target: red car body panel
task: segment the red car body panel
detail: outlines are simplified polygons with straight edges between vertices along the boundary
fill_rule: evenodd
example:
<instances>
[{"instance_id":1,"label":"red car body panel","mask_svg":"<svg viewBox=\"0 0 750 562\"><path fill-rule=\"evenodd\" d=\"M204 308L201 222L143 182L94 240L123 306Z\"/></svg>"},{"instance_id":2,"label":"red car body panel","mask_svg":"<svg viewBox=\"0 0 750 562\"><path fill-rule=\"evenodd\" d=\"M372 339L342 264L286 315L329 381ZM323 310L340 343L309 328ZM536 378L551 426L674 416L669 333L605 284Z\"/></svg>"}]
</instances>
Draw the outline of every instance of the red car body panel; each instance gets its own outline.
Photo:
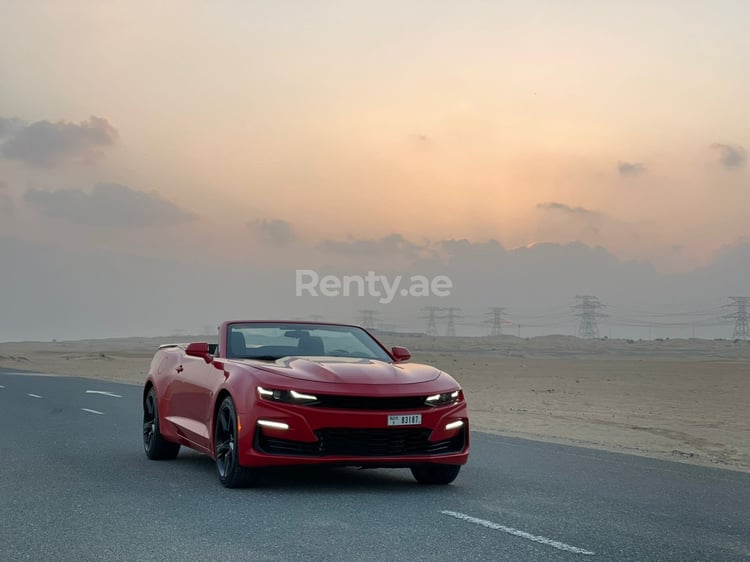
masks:
<instances>
[{"instance_id":1,"label":"red car body panel","mask_svg":"<svg viewBox=\"0 0 750 562\"><path fill-rule=\"evenodd\" d=\"M187 446L215 458L213 437L216 413L221 402L227 395L232 396L238 416L238 444L240 465L251 467L310 464L365 466L408 466L421 463L466 464L469 454L469 427L468 412L462 390L456 403L444 406L426 406L405 410L354 408L334 408L273 402L259 397L258 387L286 390L336 397L395 398L428 396L460 390L458 383L450 376L431 366L400 362L370 333L393 361L329 357L288 357L275 361L227 358L227 333L232 324L255 324L281 321L234 321L223 323L219 329L219 341L215 355L202 357L188 355L184 346L163 347L154 355L144 389L144 396L152 385L157 393L160 432L167 440ZM302 452L308 444L314 447L320 439L316 432L327 431L346 439L356 439L358 430L387 430L387 415L413 413L423 416L418 428L428 435L427 442L442 447L440 454L370 454L365 450L350 454L312 454ZM265 450L261 444L265 442L292 449L282 454ZM288 429L260 426L258 419L286 424ZM289 321L284 324L325 325L319 322ZM461 420L462 427L447 430L445 425ZM457 445L452 449L443 447L448 441Z\"/></svg>"}]
</instances>

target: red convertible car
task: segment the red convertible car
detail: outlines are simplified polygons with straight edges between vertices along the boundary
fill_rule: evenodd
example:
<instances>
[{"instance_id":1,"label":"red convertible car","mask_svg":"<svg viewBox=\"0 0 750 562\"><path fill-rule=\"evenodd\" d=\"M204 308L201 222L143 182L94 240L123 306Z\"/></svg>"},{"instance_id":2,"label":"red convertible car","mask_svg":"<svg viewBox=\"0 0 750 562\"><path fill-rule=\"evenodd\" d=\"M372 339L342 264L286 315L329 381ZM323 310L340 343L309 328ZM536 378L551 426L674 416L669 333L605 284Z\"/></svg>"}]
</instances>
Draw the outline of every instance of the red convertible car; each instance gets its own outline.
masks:
<instances>
[{"instance_id":1,"label":"red convertible car","mask_svg":"<svg viewBox=\"0 0 750 562\"><path fill-rule=\"evenodd\" d=\"M454 480L469 456L469 427L466 402L459 384L450 376L434 367L406 362L411 356L404 347L385 348L372 334L358 326L325 323L268 321L231 321L220 325L218 344L198 343L163 345L153 358L143 392L143 444L148 459L174 459L182 444L214 458L219 479L225 487L255 486L262 468L284 465L318 465L371 467L408 467L418 482L426 484L448 484Z\"/></svg>"}]
</instances>

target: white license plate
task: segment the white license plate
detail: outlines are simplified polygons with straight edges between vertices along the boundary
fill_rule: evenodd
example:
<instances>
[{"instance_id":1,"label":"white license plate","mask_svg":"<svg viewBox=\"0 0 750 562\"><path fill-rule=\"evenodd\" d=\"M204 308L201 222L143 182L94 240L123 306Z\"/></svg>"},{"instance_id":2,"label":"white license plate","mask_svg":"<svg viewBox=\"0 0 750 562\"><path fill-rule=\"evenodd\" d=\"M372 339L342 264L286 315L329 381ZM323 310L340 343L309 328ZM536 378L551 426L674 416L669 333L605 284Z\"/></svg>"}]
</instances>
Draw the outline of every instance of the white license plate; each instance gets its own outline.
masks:
<instances>
[{"instance_id":1,"label":"white license plate","mask_svg":"<svg viewBox=\"0 0 750 562\"><path fill-rule=\"evenodd\" d=\"M421 414L404 414L402 415L388 415L387 425L390 426L419 425L422 423Z\"/></svg>"}]
</instances>

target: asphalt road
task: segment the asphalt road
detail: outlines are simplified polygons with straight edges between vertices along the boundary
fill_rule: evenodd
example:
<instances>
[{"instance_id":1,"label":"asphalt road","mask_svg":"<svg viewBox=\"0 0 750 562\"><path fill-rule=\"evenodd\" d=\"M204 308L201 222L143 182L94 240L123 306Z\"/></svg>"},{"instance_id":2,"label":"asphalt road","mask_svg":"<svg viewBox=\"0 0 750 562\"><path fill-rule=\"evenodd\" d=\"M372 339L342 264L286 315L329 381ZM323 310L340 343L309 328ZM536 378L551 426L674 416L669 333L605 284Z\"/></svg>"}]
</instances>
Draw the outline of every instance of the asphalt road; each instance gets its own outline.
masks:
<instances>
[{"instance_id":1,"label":"asphalt road","mask_svg":"<svg viewBox=\"0 0 750 562\"><path fill-rule=\"evenodd\" d=\"M429 487L417 485L407 470L286 470L267 475L263 488L230 491L219 484L210 458L183 449L176 461L148 462L141 446L140 387L76 378L20 375L0 371L0 560L162 560L381 560L385 561L452 560L631 560L635 561L750 560L750 474L578 448L474 433L472 457L453 486Z\"/></svg>"}]
</instances>

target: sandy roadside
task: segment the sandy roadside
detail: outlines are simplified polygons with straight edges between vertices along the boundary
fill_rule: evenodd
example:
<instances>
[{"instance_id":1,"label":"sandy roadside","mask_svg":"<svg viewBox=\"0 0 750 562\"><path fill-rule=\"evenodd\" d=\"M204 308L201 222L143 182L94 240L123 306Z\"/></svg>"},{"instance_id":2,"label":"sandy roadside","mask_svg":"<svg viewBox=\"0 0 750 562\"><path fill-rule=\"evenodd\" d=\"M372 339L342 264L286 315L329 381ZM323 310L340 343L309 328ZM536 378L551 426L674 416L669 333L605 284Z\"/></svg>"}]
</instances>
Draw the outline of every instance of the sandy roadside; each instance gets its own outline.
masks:
<instances>
[{"instance_id":1,"label":"sandy roadside","mask_svg":"<svg viewBox=\"0 0 750 562\"><path fill-rule=\"evenodd\" d=\"M465 389L475 429L535 439L547 440L750 472L750 349L750 345L690 340L667 342L585 342L566 338L504 339L481 343L488 338L399 338L413 349L415 361L431 364L454 375ZM142 384L156 346L171 338L127 339L48 343L29 342L0 344L0 367Z\"/></svg>"}]
</instances>

